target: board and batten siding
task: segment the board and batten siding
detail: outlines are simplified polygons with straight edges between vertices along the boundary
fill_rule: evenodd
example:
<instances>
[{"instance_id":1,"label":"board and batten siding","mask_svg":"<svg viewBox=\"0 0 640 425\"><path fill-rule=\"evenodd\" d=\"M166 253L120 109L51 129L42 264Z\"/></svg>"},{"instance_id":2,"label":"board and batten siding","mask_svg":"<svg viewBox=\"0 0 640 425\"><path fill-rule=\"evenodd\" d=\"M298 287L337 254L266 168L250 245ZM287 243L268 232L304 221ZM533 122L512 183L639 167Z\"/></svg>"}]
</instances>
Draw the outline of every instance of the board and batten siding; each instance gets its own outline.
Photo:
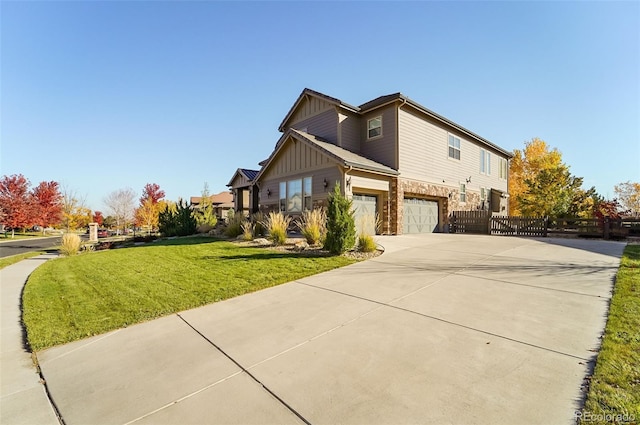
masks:
<instances>
[{"instance_id":1,"label":"board and batten siding","mask_svg":"<svg viewBox=\"0 0 640 425\"><path fill-rule=\"evenodd\" d=\"M363 116L361 120L361 135L360 154L365 157L397 170L396 151L396 111L397 107L391 104L390 106L373 111ZM382 116L382 136L371 139L367 139L367 128L368 120L378 116Z\"/></svg>"},{"instance_id":2,"label":"board and batten siding","mask_svg":"<svg viewBox=\"0 0 640 425\"><path fill-rule=\"evenodd\" d=\"M460 160L452 159L448 157L448 136L450 132L423 117L399 108L398 116L399 128L399 172L405 178L436 183L454 187L461 183L466 183L468 190L480 191L480 187L500 189L498 190L507 191L507 181L499 178L499 157L504 157L496 151L491 151L489 147L471 141L461 134L451 131L455 136L460 138ZM482 147L491 153L491 175L480 174L480 151ZM465 182L470 176L471 183Z\"/></svg>"}]
</instances>

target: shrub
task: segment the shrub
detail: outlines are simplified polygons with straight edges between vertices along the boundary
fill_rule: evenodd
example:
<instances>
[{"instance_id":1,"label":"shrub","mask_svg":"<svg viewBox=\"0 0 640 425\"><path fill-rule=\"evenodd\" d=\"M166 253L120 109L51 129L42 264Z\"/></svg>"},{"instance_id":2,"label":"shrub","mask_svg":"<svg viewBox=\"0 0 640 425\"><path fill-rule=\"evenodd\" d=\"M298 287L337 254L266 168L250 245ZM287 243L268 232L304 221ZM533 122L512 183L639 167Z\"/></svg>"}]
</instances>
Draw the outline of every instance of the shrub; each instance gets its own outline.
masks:
<instances>
[{"instance_id":1,"label":"shrub","mask_svg":"<svg viewBox=\"0 0 640 425\"><path fill-rule=\"evenodd\" d=\"M377 246L372 236L364 233L358 237L358 250L362 252L374 252L377 248Z\"/></svg>"},{"instance_id":2,"label":"shrub","mask_svg":"<svg viewBox=\"0 0 640 425\"><path fill-rule=\"evenodd\" d=\"M305 211L301 217L295 221L296 226L300 229L300 231L305 238L308 244L315 245L323 242L326 234L326 223L327 219L326 214L323 209L315 209L311 211Z\"/></svg>"},{"instance_id":3,"label":"shrub","mask_svg":"<svg viewBox=\"0 0 640 425\"><path fill-rule=\"evenodd\" d=\"M77 234L73 233L65 233L62 237L60 253L65 256L70 256L75 255L79 252L81 245L81 239Z\"/></svg>"},{"instance_id":4,"label":"shrub","mask_svg":"<svg viewBox=\"0 0 640 425\"><path fill-rule=\"evenodd\" d=\"M254 234L254 229L255 225L249 221L247 220L243 220L241 224L243 239L243 240L248 241L249 241L253 240Z\"/></svg>"},{"instance_id":5,"label":"shrub","mask_svg":"<svg viewBox=\"0 0 640 425\"><path fill-rule=\"evenodd\" d=\"M164 210L159 213L159 231L165 236L186 236L194 234L196 231L197 223L192 210L191 205L181 200L174 207L166 206Z\"/></svg>"},{"instance_id":6,"label":"shrub","mask_svg":"<svg viewBox=\"0 0 640 425\"><path fill-rule=\"evenodd\" d=\"M280 212L270 212L263 224L266 229L268 233L268 239L274 243L274 245L281 245L286 242L287 234L287 230L291 220L291 217L285 216Z\"/></svg>"},{"instance_id":7,"label":"shrub","mask_svg":"<svg viewBox=\"0 0 640 425\"><path fill-rule=\"evenodd\" d=\"M341 193L340 186L336 183L333 192L329 195L327 213L327 231L324 248L333 254L341 254L350 249L355 245L355 225L352 208L352 202L346 198Z\"/></svg>"},{"instance_id":8,"label":"shrub","mask_svg":"<svg viewBox=\"0 0 640 425\"><path fill-rule=\"evenodd\" d=\"M254 226L254 230L253 232L254 236L266 236L267 232L264 226L265 217L264 213L260 212L258 212L251 215L251 221L253 222Z\"/></svg>"},{"instance_id":9,"label":"shrub","mask_svg":"<svg viewBox=\"0 0 640 425\"><path fill-rule=\"evenodd\" d=\"M242 226L243 220L244 222L244 217L242 213L237 213L232 209L227 212L227 226L225 230L225 235L229 237L234 238L243 233Z\"/></svg>"}]
</instances>

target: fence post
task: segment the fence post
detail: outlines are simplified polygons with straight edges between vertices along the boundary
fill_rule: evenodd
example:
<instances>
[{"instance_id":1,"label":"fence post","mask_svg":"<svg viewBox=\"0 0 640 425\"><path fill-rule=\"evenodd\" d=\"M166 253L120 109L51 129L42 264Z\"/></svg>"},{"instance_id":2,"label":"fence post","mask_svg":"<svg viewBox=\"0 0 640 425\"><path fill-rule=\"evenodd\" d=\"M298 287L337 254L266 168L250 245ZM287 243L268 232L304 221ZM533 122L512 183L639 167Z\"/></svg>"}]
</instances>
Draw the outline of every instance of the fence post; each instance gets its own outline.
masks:
<instances>
[{"instance_id":1,"label":"fence post","mask_svg":"<svg viewBox=\"0 0 640 425\"><path fill-rule=\"evenodd\" d=\"M609 240L610 236L610 222L609 217L604 217L604 232L603 237L605 240Z\"/></svg>"},{"instance_id":2,"label":"fence post","mask_svg":"<svg viewBox=\"0 0 640 425\"><path fill-rule=\"evenodd\" d=\"M543 221L544 231L543 233L543 237L547 237L548 235L548 231L549 217L547 216L545 216Z\"/></svg>"}]
</instances>

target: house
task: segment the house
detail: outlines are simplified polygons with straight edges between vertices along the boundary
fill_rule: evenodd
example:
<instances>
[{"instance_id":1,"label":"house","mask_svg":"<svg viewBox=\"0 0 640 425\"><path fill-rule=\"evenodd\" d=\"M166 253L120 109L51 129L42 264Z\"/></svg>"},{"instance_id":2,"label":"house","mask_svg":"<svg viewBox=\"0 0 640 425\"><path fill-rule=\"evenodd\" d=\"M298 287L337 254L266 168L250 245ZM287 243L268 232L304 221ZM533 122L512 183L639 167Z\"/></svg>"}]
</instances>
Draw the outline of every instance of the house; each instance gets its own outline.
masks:
<instances>
[{"instance_id":1,"label":"house","mask_svg":"<svg viewBox=\"0 0 640 425\"><path fill-rule=\"evenodd\" d=\"M234 210L252 214L258 211L259 207L258 188L255 186L254 181L259 172L258 170L254 170L238 168L227 185L230 189L233 195L234 205Z\"/></svg>"},{"instance_id":2,"label":"house","mask_svg":"<svg viewBox=\"0 0 640 425\"><path fill-rule=\"evenodd\" d=\"M509 152L454 122L428 109L400 93L382 96L356 107L338 99L305 88L284 118L278 129L282 134L273 151L250 184L259 188L257 199L261 210L265 212L276 210L291 215L326 204L327 197L337 182L344 194L353 201L357 228L371 233L394 234L437 232L447 231L449 213L458 210L487 210L504 215L508 210L508 162L512 156Z\"/></svg>"},{"instance_id":3,"label":"house","mask_svg":"<svg viewBox=\"0 0 640 425\"><path fill-rule=\"evenodd\" d=\"M214 212L219 219L225 218L229 210L234 208L234 200L233 195L230 191L225 191L217 194L211 195L209 198L213 207ZM202 197L190 197L190 201L192 209L198 209L202 202Z\"/></svg>"}]
</instances>

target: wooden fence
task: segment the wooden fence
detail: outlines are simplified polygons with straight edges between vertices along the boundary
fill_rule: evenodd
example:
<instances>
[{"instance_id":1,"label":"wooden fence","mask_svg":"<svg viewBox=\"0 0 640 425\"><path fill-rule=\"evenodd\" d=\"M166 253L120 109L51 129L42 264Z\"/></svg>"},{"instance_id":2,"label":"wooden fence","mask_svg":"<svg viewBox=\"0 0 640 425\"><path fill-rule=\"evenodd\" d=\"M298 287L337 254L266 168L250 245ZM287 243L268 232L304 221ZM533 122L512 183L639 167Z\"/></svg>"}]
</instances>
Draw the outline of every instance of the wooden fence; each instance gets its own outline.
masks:
<instances>
[{"instance_id":1,"label":"wooden fence","mask_svg":"<svg viewBox=\"0 0 640 425\"><path fill-rule=\"evenodd\" d=\"M493 216L489 211L453 211L450 216L450 233L489 234L511 236L531 236L542 237L563 235L581 237L597 237L606 239L619 238L625 238L629 236L640 236L640 218L611 219L607 218L603 219L561 218L552 219L539 217Z\"/></svg>"}]
</instances>

